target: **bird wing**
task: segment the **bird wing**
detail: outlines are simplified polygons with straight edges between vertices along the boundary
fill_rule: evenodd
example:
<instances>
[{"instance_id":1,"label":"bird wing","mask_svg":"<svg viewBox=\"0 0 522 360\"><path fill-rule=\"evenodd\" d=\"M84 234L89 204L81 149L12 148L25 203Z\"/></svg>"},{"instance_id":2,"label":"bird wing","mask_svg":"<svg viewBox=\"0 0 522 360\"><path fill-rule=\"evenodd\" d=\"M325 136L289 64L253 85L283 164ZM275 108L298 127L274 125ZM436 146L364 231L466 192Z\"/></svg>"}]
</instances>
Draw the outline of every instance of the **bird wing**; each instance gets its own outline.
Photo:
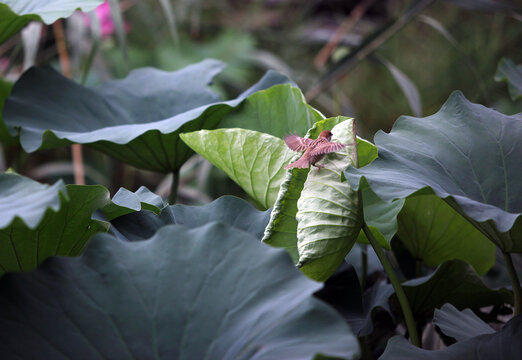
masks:
<instances>
[{"instance_id":1,"label":"bird wing","mask_svg":"<svg viewBox=\"0 0 522 360\"><path fill-rule=\"evenodd\" d=\"M283 137L285 138L284 139L284 140L287 145L291 150L298 151L298 152L306 150L314 141L313 139L305 138L299 136L294 134Z\"/></svg>"},{"instance_id":2,"label":"bird wing","mask_svg":"<svg viewBox=\"0 0 522 360\"><path fill-rule=\"evenodd\" d=\"M316 156L338 151L344 148L346 145L344 144L332 142L323 142L319 144L314 148L310 150L310 156Z\"/></svg>"}]
</instances>

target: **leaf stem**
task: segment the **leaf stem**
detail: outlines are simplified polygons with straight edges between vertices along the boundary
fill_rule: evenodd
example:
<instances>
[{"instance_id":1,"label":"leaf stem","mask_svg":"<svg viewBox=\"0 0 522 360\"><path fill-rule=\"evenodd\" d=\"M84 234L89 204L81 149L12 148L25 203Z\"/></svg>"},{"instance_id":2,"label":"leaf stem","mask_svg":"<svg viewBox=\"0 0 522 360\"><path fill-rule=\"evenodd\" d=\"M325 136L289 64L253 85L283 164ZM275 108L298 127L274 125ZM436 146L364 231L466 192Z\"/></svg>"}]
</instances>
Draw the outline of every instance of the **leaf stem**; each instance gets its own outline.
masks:
<instances>
[{"instance_id":1,"label":"leaf stem","mask_svg":"<svg viewBox=\"0 0 522 360\"><path fill-rule=\"evenodd\" d=\"M522 289L520 283L520 281L515 268L510 254L503 251L504 260L505 258L506 265L512 285L513 289L514 297L514 317L520 314L522 310Z\"/></svg>"},{"instance_id":2,"label":"leaf stem","mask_svg":"<svg viewBox=\"0 0 522 360\"><path fill-rule=\"evenodd\" d=\"M362 247L361 256L361 265L362 269L361 280L361 290L363 294L366 286L367 279L368 265L367 246L365 243Z\"/></svg>"},{"instance_id":3,"label":"leaf stem","mask_svg":"<svg viewBox=\"0 0 522 360\"><path fill-rule=\"evenodd\" d=\"M180 176L179 169L172 171L172 180L170 192L168 198L168 200L169 204L173 204L176 202L178 189L179 183L179 178Z\"/></svg>"},{"instance_id":4,"label":"leaf stem","mask_svg":"<svg viewBox=\"0 0 522 360\"><path fill-rule=\"evenodd\" d=\"M390 263L385 254L365 222L363 222L363 230L367 238L372 246L384 269L394 289L401 307L410 338L411 343L420 348L420 342L415 322L412 311L404 291L393 268Z\"/></svg>"}]
</instances>

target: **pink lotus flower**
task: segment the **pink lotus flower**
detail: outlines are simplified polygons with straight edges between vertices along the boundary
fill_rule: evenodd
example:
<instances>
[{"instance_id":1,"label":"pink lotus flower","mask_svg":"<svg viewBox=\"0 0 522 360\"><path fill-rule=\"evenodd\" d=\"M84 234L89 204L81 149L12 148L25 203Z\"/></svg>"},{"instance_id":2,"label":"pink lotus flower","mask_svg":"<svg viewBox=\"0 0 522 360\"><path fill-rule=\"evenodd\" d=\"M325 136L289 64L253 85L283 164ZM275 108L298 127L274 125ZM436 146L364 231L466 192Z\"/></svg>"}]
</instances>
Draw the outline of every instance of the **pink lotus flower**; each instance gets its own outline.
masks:
<instances>
[{"instance_id":1,"label":"pink lotus flower","mask_svg":"<svg viewBox=\"0 0 522 360\"><path fill-rule=\"evenodd\" d=\"M107 0L97 7L94 11L100 23L101 37L104 38L108 37L115 33L116 29L113 21L111 15L111 8L109 3ZM130 26L126 23L124 23L124 29L126 33L130 30ZM90 18L87 16L85 16L85 19L87 26L90 26Z\"/></svg>"}]
</instances>

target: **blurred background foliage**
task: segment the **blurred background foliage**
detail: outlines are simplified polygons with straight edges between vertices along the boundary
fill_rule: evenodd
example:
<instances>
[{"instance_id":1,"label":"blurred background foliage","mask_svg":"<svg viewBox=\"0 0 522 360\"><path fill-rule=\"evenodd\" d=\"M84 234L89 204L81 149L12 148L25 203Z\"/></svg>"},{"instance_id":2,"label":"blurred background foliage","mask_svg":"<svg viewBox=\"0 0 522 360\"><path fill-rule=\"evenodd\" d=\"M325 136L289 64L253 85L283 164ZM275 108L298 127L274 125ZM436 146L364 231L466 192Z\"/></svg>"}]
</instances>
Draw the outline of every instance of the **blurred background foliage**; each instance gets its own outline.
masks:
<instances>
[{"instance_id":1,"label":"blurred background foliage","mask_svg":"<svg viewBox=\"0 0 522 360\"><path fill-rule=\"evenodd\" d=\"M453 90L462 90L468 99L509 114L522 112L522 101L511 101L506 86L493 80L500 58L509 57L516 63L522 63L522 13L517 1L473 0L387 0L223 0L111 0L90 14L77 13L64 21L67 49L70 58L72 78L92 86L108 79L126 76L131 69L147 66L168 70L175 70L208 57L226 61L229 65L212 86L225 98L232 98L254 82L269 68L290 76L297 83L312 105L328 116L342 115L356 117L359 135L371 140L378 129L389 131L399 115L427 116L437 111ZM0 80L13 82L22 73L29 53L33 64L49 64L60 70L59 53L53 27L43 27L24 37L18 34L0 46ZM114 193L121 185L133 191L143 184L161 195L169 191L169 179L162 175L134 169L89 149L84 149L84 161L87 183L101 183ZM10 166L20 173L46 183L61 178L73 183L70 149L44 150L27 156L18 146L3 143L1 158L2 171ZM241 190L222 173L196 155L181 170L179 202L202 203L224 194L243 195ZM377 38L396 20L408 14L409 9L416 9L403 25L361 57L369 40ZM334 71L348 61L354 62L348 69L335 76ZM24 47L32 38L36 38L36 51L30 52ZM318 84L322 90L313 93Z\"/></svg>"}]
</instances>

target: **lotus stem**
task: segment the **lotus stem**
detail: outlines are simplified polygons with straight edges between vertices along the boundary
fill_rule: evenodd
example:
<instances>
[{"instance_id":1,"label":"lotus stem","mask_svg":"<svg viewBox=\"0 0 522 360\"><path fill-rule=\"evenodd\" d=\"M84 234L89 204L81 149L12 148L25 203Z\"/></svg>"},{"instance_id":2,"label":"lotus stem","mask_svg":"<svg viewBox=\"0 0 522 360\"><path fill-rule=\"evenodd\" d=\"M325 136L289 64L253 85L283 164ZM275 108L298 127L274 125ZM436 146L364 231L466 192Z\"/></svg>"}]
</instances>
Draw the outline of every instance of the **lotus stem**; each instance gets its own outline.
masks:
<instances>
[{"instance_id":1,"label":"lotus stem","mask_svg":"<svg viewBox=\"0 0 522 360\"><path fill-rule=\"evenodd\" d=\"M368 263L367 246L365 243L362 247L361 256L361 262L362 268L361 273L362 271L361 278L361 290L363 294L366 286L368 269Z\"/></svg>"},{"instance_id":2,"label":"lotus stem","mask_svg":"<svg viewBox=\"0 0 522 360\"><path fill-rule=\"evenodd\" d=\"M522 308L522 290L519 278L515 268L510 254L503 251L504 260L505 258L506 265L512 285L514 296L514 316L520 315Z\"/></svg>"},{"instance_id":3,"label":"lotus stem","mask_svg":"<svg viewBox=\"0 0 522 360\"><path fill-rule=\"evenodd\" d=\"M72 77L71 65L66 43L62 20L59 19L53 23L53 33L54 33L57 50L59 57L59 61L62 74L68 78ZM84 165L83 164L82 148L80 144L74 144L71 146L72 154L73 169L75 184L80 185L85 185Z\"/></svg>"},{"instance_id":4,"label":"lotus stem","mask_svg":"<svg viewBox=\"0 0 522 360\"><path fill-rule=\"evenodd\" d=\"M363 230L366 236L374 250L382 265L394 289L401 307L406 324L407 329L409 334L411 343L419 348L421 346L412 311L405 293L394 270L385 254L365 222L363 224Z\"/></svg>"},{"instance_id":5,"label":"lotus stem","mask_svg":"<svg viewBox=\"0 0 522 360\"><path fill-rule=\"evenodd\" d=\"M179 184L179 179L180 175L179 170L174 170L172 173L172 180L170 192L168 199L169 204L175 204L177 197L178 188Z\"/></svg>"}]
</instances>

